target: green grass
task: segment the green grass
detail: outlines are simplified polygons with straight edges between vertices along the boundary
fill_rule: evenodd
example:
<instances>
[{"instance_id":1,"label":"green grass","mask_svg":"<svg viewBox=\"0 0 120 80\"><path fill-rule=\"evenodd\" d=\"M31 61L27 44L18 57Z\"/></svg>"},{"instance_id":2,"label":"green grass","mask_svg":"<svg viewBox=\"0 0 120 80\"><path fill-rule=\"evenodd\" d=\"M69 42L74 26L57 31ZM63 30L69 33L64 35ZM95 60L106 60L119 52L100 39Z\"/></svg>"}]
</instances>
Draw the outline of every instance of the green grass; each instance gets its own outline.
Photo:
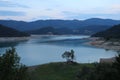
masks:
<instances>
[{"instance_id":1,"label":"green grass","mask_svg":"<svg viewBox=\"0 0 120 80\"><path fill-rule=\"evenodd\" d=\"M76 76L77 72L78 72L85 66L92 68L94 66L91 64L68 64L60 62L56 63L51 63L38 66L35 70L31 71L30 70L30 74L31 80L76 80Z\"/></svg>"}]
</instances>

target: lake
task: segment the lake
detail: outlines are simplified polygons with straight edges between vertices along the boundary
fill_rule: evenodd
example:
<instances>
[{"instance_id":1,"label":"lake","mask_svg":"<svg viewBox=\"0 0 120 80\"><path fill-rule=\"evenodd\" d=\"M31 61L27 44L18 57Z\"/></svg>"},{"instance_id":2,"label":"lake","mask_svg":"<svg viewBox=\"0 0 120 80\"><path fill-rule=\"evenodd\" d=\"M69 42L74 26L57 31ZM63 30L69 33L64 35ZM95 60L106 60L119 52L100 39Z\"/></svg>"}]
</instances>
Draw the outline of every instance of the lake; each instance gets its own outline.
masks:
<instances>
[{"instance_id":1,"label":"lake","mask_svg":"<svg viewBox=\"0 0 120 80\"><path fill-rule=\"evenodd\" d=\"M9 47L13 46L15 47L18 54L21 58L21 63L22 63L29 66L43 64L51 62L57 62L66 61L60 56L66 51L70 51L72 48L75 52L75 60L80 63L87 63L98 62L100 58L109 58L115 56L117 54L116 52L111 50L107 51L105 49L99 48L94 47L86 44L84 44L90 40L84 38L88 38L90 36L77 36L69 35L59 36L55 35L57 36L32 36L28 41L14 42L0 43L0 53L4 53L6 49L11 48Z\"/></svg>"}]
</instances>

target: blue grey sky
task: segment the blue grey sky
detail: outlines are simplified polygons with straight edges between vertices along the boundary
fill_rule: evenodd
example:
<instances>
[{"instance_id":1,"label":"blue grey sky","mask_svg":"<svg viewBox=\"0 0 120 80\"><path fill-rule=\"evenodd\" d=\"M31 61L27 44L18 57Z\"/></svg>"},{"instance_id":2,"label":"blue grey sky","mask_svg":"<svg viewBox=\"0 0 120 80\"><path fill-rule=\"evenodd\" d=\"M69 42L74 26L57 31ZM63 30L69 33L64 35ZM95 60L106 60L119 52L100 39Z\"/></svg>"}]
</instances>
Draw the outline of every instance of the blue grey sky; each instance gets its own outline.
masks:
<instances>
[{"instance_id":1,"label":"blue grey sky","mask_svg":"<svg viewBox=\"0 0 120 80\"><path fill-rule=\"evenodd\" d=\"M109 19L113 19L120 20L120 0L0 0L0 19L4 19L4 20L8 19L17 20L28 21L32 21L41 19L45 20L46 19L59 19L70 20L74 19L83 20L90 18L98 18Z\"/></svg>"}]
</instances>

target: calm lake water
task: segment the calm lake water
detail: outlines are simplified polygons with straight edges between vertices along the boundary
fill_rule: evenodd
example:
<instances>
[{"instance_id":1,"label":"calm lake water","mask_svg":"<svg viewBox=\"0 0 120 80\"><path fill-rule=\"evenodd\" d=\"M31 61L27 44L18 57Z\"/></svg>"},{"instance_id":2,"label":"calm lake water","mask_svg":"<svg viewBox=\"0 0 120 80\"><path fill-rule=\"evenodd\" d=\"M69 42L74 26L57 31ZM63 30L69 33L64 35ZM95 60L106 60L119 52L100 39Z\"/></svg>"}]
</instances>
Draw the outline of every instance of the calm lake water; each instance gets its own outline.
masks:
<instances>
[{"instance_id":1,"label":"calm lake water","mask_svg":"<svg viewBox=\"0 0 120 80\"><path fill-rule=\"evenodd\" d=\"M90 36L67 36L63 35L65 36L35 36L31 37L28 41L17 42L7 43L0 43L0 53L4 53L6 49L11 48L9 47L13 46L15 47L18 54L21 58L21 62L25 64L26 65L30 66L34 65L43 64L51 62L55 62L64 61L66 60L61 57L61 55L66 51L70 51L72 48L75 51L76 61L80 63L85 63L98 62L100 58L109 58L115 56L117 53L111 50L107 51L104 49L93 47L83 43L88 42L88 40L82 38L87 38Z\"/></svg>"}]
</instances>

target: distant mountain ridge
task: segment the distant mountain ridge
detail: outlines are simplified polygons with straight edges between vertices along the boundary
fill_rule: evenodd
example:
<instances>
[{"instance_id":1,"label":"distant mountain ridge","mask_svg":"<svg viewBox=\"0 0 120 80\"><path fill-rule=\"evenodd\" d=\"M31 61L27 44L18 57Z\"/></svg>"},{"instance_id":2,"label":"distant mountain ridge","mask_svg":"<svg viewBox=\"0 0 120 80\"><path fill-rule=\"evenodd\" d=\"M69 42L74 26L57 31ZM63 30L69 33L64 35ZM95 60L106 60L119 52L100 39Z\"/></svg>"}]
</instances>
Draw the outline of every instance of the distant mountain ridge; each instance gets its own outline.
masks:
<instances>
[{"instance_id":1,"label":"distant mountain ridge","mask_svg":"<svg viewBox=\"0 0 120 80\"><path fill-rule=\"evenodd\" d=\"M73 35L71 34L76 35L80 35L78 34L86 35L90 35L95 33L99 31L106 30L106 28L109 28L109 26L99 25L90 25L92 26L88 26L76 29L66 28L68 27L60 28L55 28L51 26L45 27L39 29L28 31L29 34L35 34L39 35L40 33L40 35L47 34L60 35L68 35L66 34L70 35L69 34ZM102 27L104 28L101 28Z\"/></svg>"},{"instance_id":2,"label":"distant mountain ridge","mask_svg":"<svg viewBox=\"0 0 120 80\"><path fill-rule=\"evenodd\" d=\"M18 21L10 20L0 20L0 24L2 24L6 26L8 26L15 29L22 31L30 31L39 29L44 27L51 26L58 29L63 29L66 28L73 31L78 31L78 33L85 34L93 34L99 31L101 31L109 28L113 26L114 25L120 24L120 20L104 19L94 18L90 18L92 19L82 20L39 20L31 22ZM64 30L60 30L62 31Z\"/></svg>"},{"instance_id":3,"label":"distant mountain ridge","mask_svg":"<svg viewBox=\"0 0 120 80\"><path fill-rule=\"evenodd\" d=\"M35 34L48 35L46 34L50 35L54 35L52 34L57 35L58 34L57 29L56 29L53 27L47 26L49 27L44 27L36 30L30 31L27 32L31 34Z\"/></svg>"},{"instance_id":4,"label":"distant mountain ridge","mask_svg":"<svg viewBox=\"0 0 120 80\"><path fill-rule=\"evenodd\" d=\"M0 24L0 37L22 37L31 36L29 34L22 32L19 31L8 27L4 26Z\"/></svg>"},{"instance_id":5,"label":"distant mountain ridge","mask_svg":"<svg viewBox=\"0 0 120 80\"><path fill-rule=\"evenodd\" d=\"M116 20L106 19L92 18L91 19L83 20L39 20L31 22L18 21L10 20L0 20L0 24L2 24L6 26L8 26L12 28L14 28L18 30L24 31L25 30L30 30L37 29L48 26L51 26L59 28L65 27L72 28L78 28L91 25L105 25L112 26L118 24L120 24L120 20Z\"/></svg>"}]
</instances>

